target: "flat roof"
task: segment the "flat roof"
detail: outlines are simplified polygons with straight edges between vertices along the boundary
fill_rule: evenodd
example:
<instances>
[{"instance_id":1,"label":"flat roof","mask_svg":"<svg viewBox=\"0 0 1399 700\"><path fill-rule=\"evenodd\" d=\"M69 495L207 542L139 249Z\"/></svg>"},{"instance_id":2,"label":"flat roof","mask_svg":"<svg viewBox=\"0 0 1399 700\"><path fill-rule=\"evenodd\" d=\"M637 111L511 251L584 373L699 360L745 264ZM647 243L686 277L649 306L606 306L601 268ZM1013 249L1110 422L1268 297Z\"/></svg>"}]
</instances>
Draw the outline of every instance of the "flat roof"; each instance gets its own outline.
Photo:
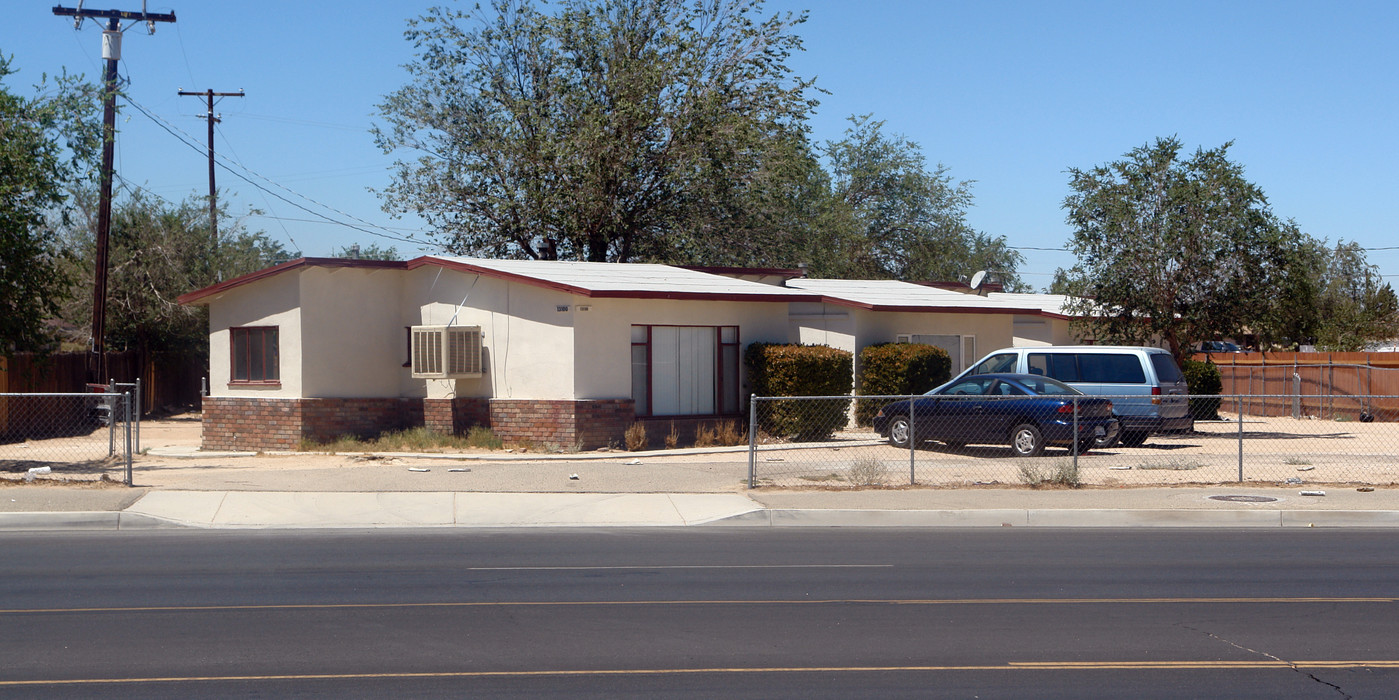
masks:
<instances>
[{"instance_id":1,"label":"flat roof","mask_svg":"<svg viewBox=\"0 0 1399 700\"><path fill-rule=\"evenodd\" d=\"M444 256L424 256L408 261L379 261L332 258L301 258L251 273L180 296L177 301L182 304L208 303L211 298L231 289L301 268L347 268L413 270L427 265L596 298L680 299L758 302L820 301L820 297L812 293L683 268L659 264L487 259Z\"/></svg>"},{"instance_id":2,"label":"flat roof","mask_svg":"<svg viewBox=\"0 0 1399 700\"><path fill-rule=\"evenodd\" d=\"M1008 313L1039 314L1042 310L1035 306L1020 305L1005 301L895 280L794 279L787 282L788 287L820 294L829 302L852 307L878 311L932 312L954 313Z\"/></svg>"},{"instance_id":3,"label":"flat roof","mask_svg":"<svg viewBox=\"0 0 1399 700\"><path fill-rule=\"evenodd\" d=\"M410 263L410 268L425 264L437 264L449 269L518 281L590 297L619 298L710 299L748 301L816 301L812 293L695 270L662 264L523 260L504 260L438 256L425 256Z\"/></svg>"}]
</instances>

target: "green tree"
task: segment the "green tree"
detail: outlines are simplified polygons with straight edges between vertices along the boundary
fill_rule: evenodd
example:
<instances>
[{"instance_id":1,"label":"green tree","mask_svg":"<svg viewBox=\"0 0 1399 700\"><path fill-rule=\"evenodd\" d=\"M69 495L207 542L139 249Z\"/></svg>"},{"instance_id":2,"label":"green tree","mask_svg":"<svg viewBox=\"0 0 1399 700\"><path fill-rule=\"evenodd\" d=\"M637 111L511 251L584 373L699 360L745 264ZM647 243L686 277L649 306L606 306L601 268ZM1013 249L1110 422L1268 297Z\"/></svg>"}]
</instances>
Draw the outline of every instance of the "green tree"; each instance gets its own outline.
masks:
<instances>
[{"instance_id":1,"label":"green tree","mask_svg":"<svg viewBox=\"0 0 1399 700\"><path fill-rule=\"evenodd\" d=\"M1363 249L1356 243L1339 242L1327 258L1317 306L1320 318L1316 335L1316 345L1332 351L1357 351L1372 342L1393 339L1399 332L1399 303L1390 285L1383 283L1379 268L1369 263Z\"/></svg>"},{"instance_id":2,"label":"green tree","mask_svg":"<svg viewBox=\"0 0 1399 700\"><path fill-rule=\"evenodd\" d=\"M251 232L221 204L219 215L220 228L217 246L210 236L207 198L194 196L173 204L138 189L114 203L109 245L107 345L112 348L184 352L202 356L207 350L207 307L182 306L175 301L179 295L270 266L288 255L282 246L260 232ZM65 246L74 252L73 275L91 289L95 248L96 194L87 190L76 196L84 214L82 224L68 228L64 236ZM92 311L89 301L84 299L66 305L65 320L88 325Z\"/></svg>"},{"instance_id":3,"label":"green tree","mask_svg":"<svg viewBox=\"0 0 1399 700\"><path fill-rule=\"evenodd\" d=\"M827 143L824 150L831 167L833 212L827 213L825 224L837 239L834 247L824 242L826 253L813 261L813 272L819 276L836 277L915 280L969 280L977 270L995 270L1009 291L1023 287L1015 273L1024 258L1008 247L1003 237L993 237L973 229L966 221L966 213L972 202L970 181L955 181L941 163L930 171L920 146L902 136L885 134L884 123L866 115L853 117L843 139Z\"/></svg>"},{"instance_id":4,"label":"green tree","mask_svg":"<svg viewBox=\"0 0 1399 700\"><path fill-rule=\"evenodd\" d=\"M625 261L666 256L712 227L715 212L739 211L750 181L765 176L773 152L788 148L814 102L805 96L811 82L793 78L785 60L801 43L791 30L805 15L761 18L762 0L564 0L556 13L545 13L531 0L494 0L487 8L466 12L438 7L410 23L407 35L419 52L408 68L412 80L379 105L385 125L374 132L381 149L412 154L398 163L394 182L381 193L386 211L415 211L433 227L440 242L456 253L490 256Z\"/></svg>"},{"instance_id":5,"label":"green tree","mask_svg":"<svg viewBox=\"0 0 1399 700\"><path fill-rule=\"evenodd\" d=\"M1262 189L1245 179L1242 166L1228 160L1228 144L1182 158L1180 141L1173 137L1134 149L1121 160L1087 169L1069 169L1072 192L1063 203L1074 233L1069 247L1079 260L1067 273L1064 287L1081 298L1074 311L1088 317L1097 338L1105 342L1148 343L1163 340L1178 359L1183 361L1198 340L1239 334L1261 309L1267 309L1288 272L1298 232L1293 226L1281 224L1270 210Z\"/></svg>"},{"instance_id":6,"label":"green tree","mask_svg":"<svg viewBox=\"0 0 1399 700\"><path fill-rule=\"evenodd\" d=\"M100 145L100 128L95 116L98 102L97 89L75 76L60 75L50 84L44 75L33 98L13 94L3 81L15 73L10 58L0 54L0 352L43 349L52 341L43 322L58 315L61 301L69 295L72 281L67 274L66 252L53 244L50 227L68 220L66 188L90 176L95 154Z\"/></svg>"}]
</instances>

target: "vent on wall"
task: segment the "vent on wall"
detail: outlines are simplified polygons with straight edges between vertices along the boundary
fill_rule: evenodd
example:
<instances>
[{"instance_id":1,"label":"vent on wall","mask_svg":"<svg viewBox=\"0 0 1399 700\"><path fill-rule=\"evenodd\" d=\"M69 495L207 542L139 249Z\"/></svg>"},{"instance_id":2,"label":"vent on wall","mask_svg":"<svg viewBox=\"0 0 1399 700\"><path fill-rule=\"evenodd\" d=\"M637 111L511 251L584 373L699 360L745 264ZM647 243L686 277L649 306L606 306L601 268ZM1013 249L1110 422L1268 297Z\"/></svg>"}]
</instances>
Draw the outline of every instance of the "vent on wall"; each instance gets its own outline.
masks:
<instances>
[{"instance_id":1,"label":"vent on wall","mask_svg":"<svg viewBox=\"0 0 1399 700\"><path fill-rule=\"evenodd\" d=\"M411 330L412 360L412 377L417 378L441 379L458 378L477 378L482 376L482 349L480 326L413 326Z\"/></svg>"}]
</instances>

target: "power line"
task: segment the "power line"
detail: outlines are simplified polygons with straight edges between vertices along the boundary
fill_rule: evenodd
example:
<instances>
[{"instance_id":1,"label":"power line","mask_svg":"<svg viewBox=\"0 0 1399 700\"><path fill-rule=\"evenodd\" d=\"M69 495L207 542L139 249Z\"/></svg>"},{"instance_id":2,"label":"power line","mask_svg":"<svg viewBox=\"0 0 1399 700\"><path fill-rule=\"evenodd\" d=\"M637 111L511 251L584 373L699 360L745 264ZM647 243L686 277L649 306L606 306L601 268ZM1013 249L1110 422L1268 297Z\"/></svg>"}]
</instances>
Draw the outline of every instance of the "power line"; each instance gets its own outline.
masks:
<instances>
[{"instance_id":1,"label":"power line","mask_svg":"<svg viewBox=\"0 0 1399 700\"><path fill-rule=\"evenodd\" d=\"M426 245L441 247L441 245L374 230L381 227L325 204L273 181L240 164L238 165L252 175L274 186L315 205L362 224L360 226L336 219L292 200L260 184L227 164L224 159L219 158L217 164L231 174L258 189L280 200L327 222L341 225L365 233L383 238L416 245ZM128 99L129 103L158 126L187 146L197 151L203 151L192 136L161 118L153 114L136 101Z\"/></svg>"}]
</instances>

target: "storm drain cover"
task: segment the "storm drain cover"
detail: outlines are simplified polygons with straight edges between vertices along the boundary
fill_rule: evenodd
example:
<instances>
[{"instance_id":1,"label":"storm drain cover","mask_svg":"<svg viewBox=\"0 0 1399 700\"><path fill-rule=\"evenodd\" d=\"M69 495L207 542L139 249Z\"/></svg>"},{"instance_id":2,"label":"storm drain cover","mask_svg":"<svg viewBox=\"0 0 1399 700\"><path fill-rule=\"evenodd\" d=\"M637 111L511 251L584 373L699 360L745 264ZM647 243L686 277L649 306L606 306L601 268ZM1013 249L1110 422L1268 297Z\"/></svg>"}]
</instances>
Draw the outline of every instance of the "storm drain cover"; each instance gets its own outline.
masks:
<instances>
[{"instance_id":1,"label":"storm drain cover","mask_svg":"<svg viewBox=\"0 0 1399 700\"><path fill-rule=\"evenodd\" d=\"M1277 498L1253 495L1217 495L1207 497L1213 500L1231 502L1258 503L1274 502L1278 500Z\"/></svg>"}]
</instances>

